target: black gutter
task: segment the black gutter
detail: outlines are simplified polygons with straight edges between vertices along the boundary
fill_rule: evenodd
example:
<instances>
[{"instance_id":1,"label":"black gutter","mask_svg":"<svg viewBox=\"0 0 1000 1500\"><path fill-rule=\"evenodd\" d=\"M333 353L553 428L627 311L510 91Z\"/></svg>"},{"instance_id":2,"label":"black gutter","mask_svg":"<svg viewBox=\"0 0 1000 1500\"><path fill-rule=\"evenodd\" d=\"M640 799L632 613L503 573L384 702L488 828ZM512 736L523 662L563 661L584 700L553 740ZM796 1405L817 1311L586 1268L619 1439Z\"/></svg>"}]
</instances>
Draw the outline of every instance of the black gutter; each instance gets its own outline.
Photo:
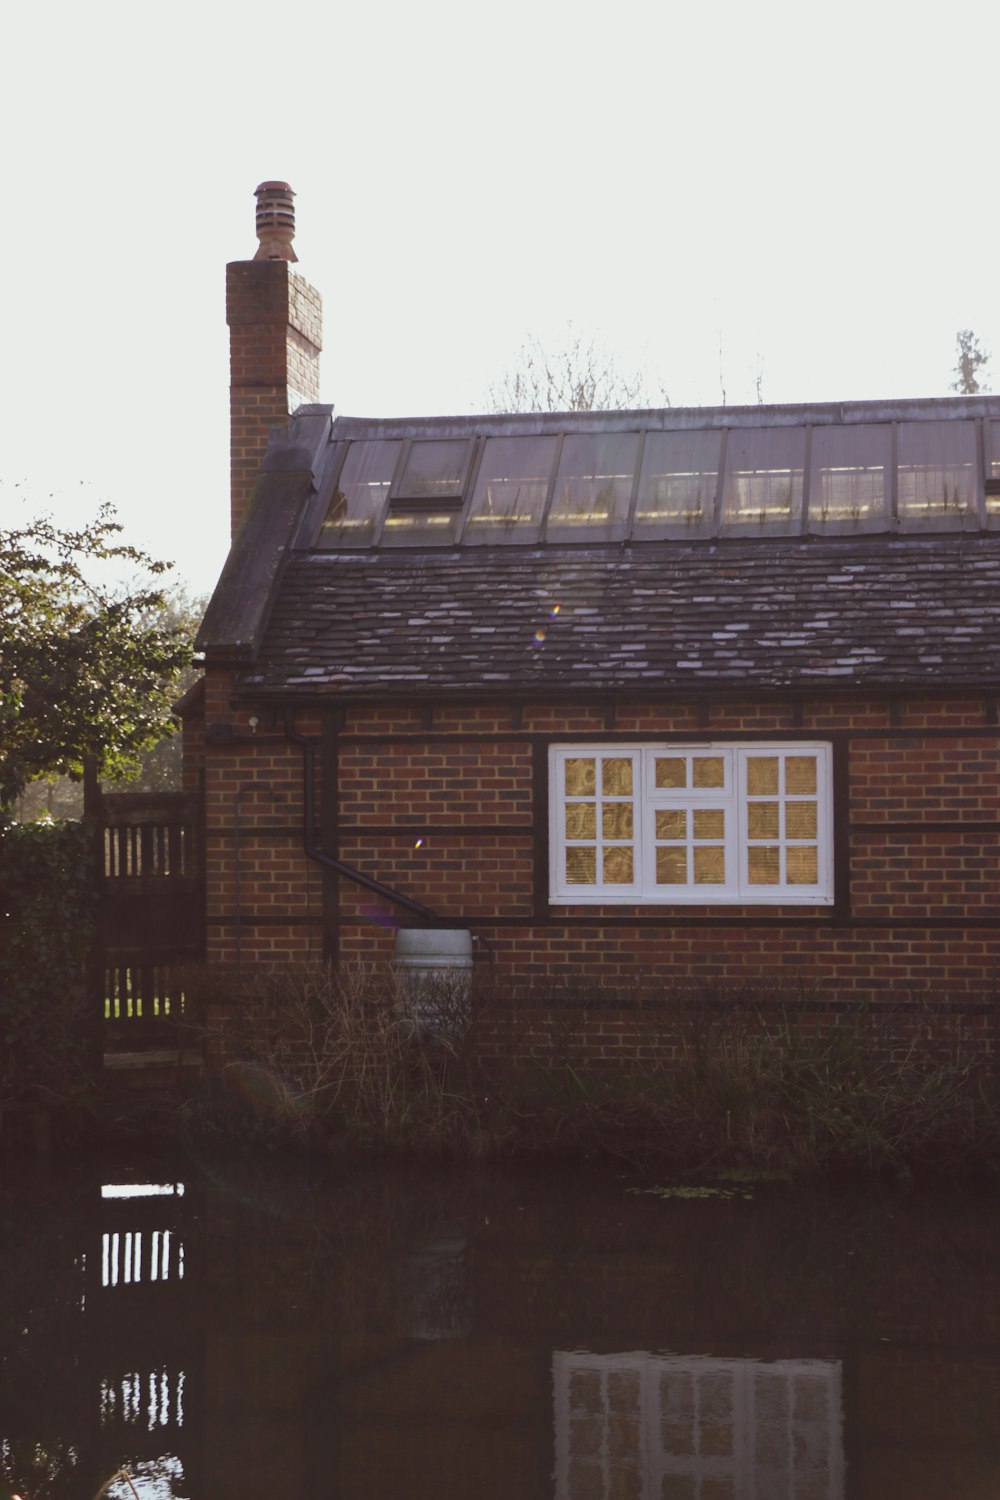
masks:
<instances>
[{"instance_id":1,"label":"black gutter","mask_svg":"<svg viewBox=\"0 0 1000 1500\"><path fill-rule=\"evenodd\" d=\"M286 715L284 726L285 737L288 741L301 747L303 754L303 791L304 795L303 846L307 857L324 867L342 875L393 904L403 908L430 924L440 924L443 920L439 915L420 903L387 886L349 865L317 849L313 843L314 811L315 807L314 776L315 749L311 741L293 730Z\"/></svg>"}]
</instances>

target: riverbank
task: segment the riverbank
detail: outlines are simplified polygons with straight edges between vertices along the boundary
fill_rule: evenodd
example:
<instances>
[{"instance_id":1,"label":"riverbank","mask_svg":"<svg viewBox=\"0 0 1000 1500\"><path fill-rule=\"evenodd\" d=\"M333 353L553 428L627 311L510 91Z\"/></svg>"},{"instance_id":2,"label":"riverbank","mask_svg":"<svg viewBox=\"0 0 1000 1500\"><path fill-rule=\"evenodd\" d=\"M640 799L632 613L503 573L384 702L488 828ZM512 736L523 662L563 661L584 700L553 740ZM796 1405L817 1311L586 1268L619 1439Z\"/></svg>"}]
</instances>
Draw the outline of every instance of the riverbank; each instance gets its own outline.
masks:
<instances>
[{"instance_id":1,"label":"riverbank","mask_svg":"<svg viewBox=\"0 0 1000 1500\"><path fill-rule=\"evenodd\" d=\"M574 1034L543 1029L544 996L513 1011L507 990L423 985L402 1016L397 977L366 969L335 974L319 965L270 974L241 990L239 1002L202 1038L209 1064L167 1125L182 1136L299 1147L316 1152L394 1152L475 1162L531 1157L609 1159L697 1174L721 1169L802 1177L835 1172L995 1172L1000 1170L1000 1076L992 1050L961 1014L911 999L898 1006L834 1008L824 1019L800 995L752 988L738 996L658 991L634 995L628 1028L615 1031L613 1060L598 1068L574 1055ZM569 1008L565 992L558 997L560 1014L574 1008L584 1028L593 997L578 989Z\"/></svg>"},{"instance_id":2,"label":"riverbank","mask_svg":"<svg viewBox=\"0 0 1000 1500\"><path fill-rule=\"evenodd\" d=\"M209 998L212 1026L190 1031L178 1066L137 1078L107 1071L70 1100L52 1092L0 1119L0 1142L38 1150L71 1139L130 1137L296 1148L311 1154L401 1155L469 1162L539 1159L617 1160L695 1177L722 1171L804 1177L836 1173L994 1173L1000 1170L1000 1072L984 1031L971 1029L966 1013L911 999L896 1006L841 1005L821 1014L809 997L760 988L727 995L655 991L631 994L600 1067L592 1060L594 997L580 987L557 997L521 992L513 1006L509 987L424 985L402 998L395 973L314 965L274 971ZM546 1023L554 1013L578 1016L577 1030ZM587 1032L588 1052L576 1047L575 1034Z\"/></svg>"}]
</instances>

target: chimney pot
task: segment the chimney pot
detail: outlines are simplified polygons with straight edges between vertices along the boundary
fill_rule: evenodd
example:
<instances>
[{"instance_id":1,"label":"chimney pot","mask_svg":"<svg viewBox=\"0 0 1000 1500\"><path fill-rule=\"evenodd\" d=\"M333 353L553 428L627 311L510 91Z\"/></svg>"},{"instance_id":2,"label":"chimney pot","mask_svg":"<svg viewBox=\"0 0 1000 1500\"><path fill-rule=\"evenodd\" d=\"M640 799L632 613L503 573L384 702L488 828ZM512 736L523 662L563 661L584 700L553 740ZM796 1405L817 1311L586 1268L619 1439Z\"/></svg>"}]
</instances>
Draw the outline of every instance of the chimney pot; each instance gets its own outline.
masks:
<instances>
[{"instance_id":1,"label":"chimney pot","mask_svg":"<svg viewBox=\"0 0 1000 1500\"><path fill-rule=\"evenodd\" d=\"M254 190L257 201L256 218L256 232L260 243L254 260L280 260L296 262L298 258L292 246L295 233L294 193L289 184L281 181L265 181Z\"/></svg>"}]
</instances>

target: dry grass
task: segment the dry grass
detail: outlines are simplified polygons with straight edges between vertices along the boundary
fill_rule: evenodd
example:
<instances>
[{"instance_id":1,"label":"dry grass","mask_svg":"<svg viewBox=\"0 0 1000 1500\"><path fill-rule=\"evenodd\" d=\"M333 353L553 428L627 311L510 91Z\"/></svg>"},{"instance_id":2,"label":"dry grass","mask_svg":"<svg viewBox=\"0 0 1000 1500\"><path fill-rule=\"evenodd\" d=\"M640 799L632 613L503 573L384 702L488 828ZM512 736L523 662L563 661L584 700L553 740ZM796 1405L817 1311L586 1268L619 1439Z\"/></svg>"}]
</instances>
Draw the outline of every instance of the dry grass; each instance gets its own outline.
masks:
<instances>
[{"instance_id":1,"label":"dry grass","mask_svg":"<svg viewBox=\"0 0 1000 1500\"><path fill-rule=\"evenodd\" d=\"M617 1067L586 1068L588 1015L596 997L582 987L516 995L509 981L434 983L415 996L402 992L393 970L353 967L337 973L318 963L259 974L230 999L229 1020L208 1039L218 1063L195 1123L228 1134L324 1147L403 1149L450 1154L470 1159L528 1152L617 1156L695 1170L723 1166L772 1171L1000 1168L1000 1082L992 1057L959 1011L914 1002L823 1017L808 998L752 989L739 996L645 989L622 1004L630 1034Z\"/></svg>"},{"instance_id":2,"label":"dry grass","mask_svg":"<svg viewBox=\"0 0 1000 1500\"><path fill-rule=\"evenodd\" d=\"M336 972L319 963L262 971L244 986L225 1023L207 1034L208 1050L221 1062L212 1109L225 1129L227 1118L245 1132L274 1140L384 1147L403 1145L430 1150L472 1150L477 1113L468 1048L472 1009L466 982L441 980L423 986L417 1004L407 995L394 971L356 965Z\"/></svg>"}]
</instances>

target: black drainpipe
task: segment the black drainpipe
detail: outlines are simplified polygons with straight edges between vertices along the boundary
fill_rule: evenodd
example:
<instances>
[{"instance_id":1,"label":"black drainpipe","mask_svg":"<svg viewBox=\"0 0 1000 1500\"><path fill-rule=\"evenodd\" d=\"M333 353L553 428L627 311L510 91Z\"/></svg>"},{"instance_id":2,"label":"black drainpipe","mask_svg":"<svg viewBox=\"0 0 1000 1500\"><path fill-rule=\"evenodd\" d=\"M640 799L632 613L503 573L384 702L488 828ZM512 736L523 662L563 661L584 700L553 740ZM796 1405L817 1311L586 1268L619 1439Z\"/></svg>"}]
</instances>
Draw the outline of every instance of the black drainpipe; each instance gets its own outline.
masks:
<instances>
[{"instance_id":1,"label":"black drainpipe","mask_svg":"<svg viewBox=\"0 0 1000 1500\"><path fill-rule=\"evenodd\" d=\"M313 842L314 812L314 768L315 752L311 740L291 729L290 716L286 715L284 725L285 736L288 741L301 747L303 754L304 799L303 844L306 855L315 862L342 875L393 904L407 910L429 925L441 925L443 918L420 903L387 886L349 865L317 849Z\"/></svg>"}]
</instances>

